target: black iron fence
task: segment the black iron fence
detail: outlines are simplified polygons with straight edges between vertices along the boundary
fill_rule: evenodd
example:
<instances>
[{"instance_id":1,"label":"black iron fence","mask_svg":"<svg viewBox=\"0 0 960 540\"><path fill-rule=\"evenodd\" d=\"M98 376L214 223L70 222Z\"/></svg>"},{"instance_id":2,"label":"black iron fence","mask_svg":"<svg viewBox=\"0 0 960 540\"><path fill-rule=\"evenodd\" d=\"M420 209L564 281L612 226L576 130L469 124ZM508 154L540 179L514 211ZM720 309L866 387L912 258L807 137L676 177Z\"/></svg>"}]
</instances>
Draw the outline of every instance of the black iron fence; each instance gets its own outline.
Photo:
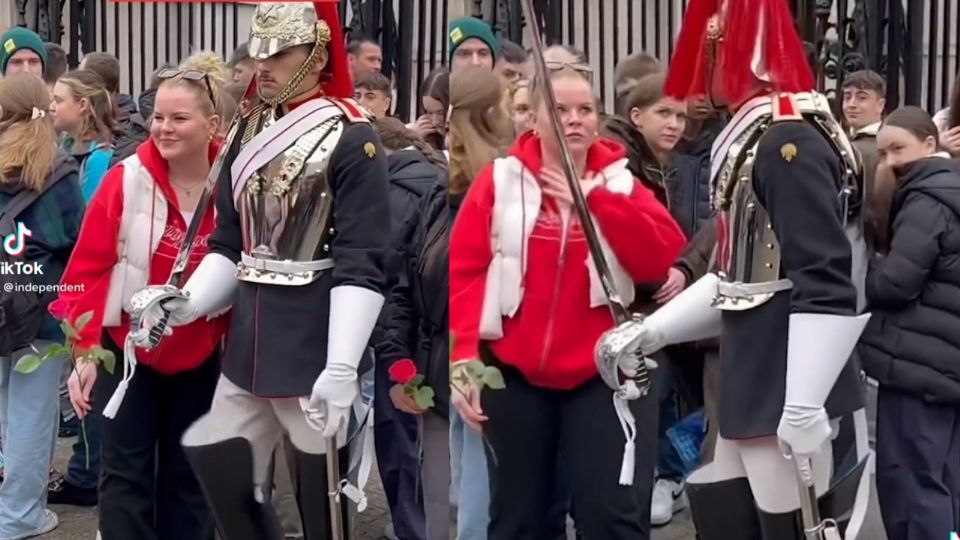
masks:
<instances>
[{"instance_id":1,"label":"black iron fence","mask_svg":"<svg viewBox=\"0 0 960 540\"><path fill-rule=\"evenodd\" d=\"M888 106L892 108L902 104L919 105L932 112L947 105L960 63L960 0L790 0L802 33L816 55L820 88L833 97L846 75L858 69L869 68L884 74L888 81ZM687 6L688 0L534 0L547 43L572 45L584 51L597 73L596 90L610 109L613 102L613 68L620 59L639 51L645 51L668 63L673 54L674 41ZM477 1L473 5L473 13L488 20L513 41L529 46L520 0Z\"/></svg>"},{"instance_id":2,"label":"black iron fence","mask_svg":"<svg viewBox=\"0 0 960 540\"><path fill-rule=\"evenodd\" d=\"M108 0L15 0L16 23L37 30L46 41L61 43L67 49L69 66L75 67L84 53L95 51L109 52L120 60L122 71L121 86L124 93L137 95L149 86L152 73L165 63L176 64L194 52L204 50L217 52L228 59L236 48L247 40L251 17L256 5L246 2L188 2L168 0L149 3ZM384 73L394 78L397 94L396 116L410 120L420 109L419 91L421 83L428 72L446 62L446 28L448 17L446 0L343 0L340 12L345 29L350 36L367 36L381 43L384 56Z\"/></svg>"}]
</instances>

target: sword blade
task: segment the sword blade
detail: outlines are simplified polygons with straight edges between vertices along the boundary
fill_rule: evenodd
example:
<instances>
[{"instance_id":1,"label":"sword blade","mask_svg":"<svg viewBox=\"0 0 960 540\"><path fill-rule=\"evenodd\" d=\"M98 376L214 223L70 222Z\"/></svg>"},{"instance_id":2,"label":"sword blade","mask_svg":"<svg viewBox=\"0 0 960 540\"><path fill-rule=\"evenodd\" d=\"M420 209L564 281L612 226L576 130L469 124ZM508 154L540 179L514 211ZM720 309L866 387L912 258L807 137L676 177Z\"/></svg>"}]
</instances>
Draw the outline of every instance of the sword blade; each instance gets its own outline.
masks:
<instances>
[{"instance_id":1,"label":"sword blade","mask_svg":"<svg viewBox=\"0 0 960 540\"><path fill-rule=\"evenodd\" d=\"M341 512L340 489L340 467L336 436L326 438L326 467L328 483L328 490L330 522L330 527L333 540L344 540L344 526Z\"/></svg>"},{"instance_id":2,"label":"sword blade","mask_svg":"<svg viewBox=\"0 0 960 540\"><path fill-rule=\"evenodd\" d=\"M617 293L609 266L602 250L595 224L589 211L575 171L574 163L562 130L556 100L543 53L544 49L542 42L540 25L532 0L524 0L526 18L531 30L531 40L534 52L532 56L539 76L543 84L543 93L553 133L558 143L562 159L561 164L572 195L575 208L584 230L585 237L604 290L609 300L609 306L618 325L629 320L631 316Z\"/></svg>"}]
</instances>

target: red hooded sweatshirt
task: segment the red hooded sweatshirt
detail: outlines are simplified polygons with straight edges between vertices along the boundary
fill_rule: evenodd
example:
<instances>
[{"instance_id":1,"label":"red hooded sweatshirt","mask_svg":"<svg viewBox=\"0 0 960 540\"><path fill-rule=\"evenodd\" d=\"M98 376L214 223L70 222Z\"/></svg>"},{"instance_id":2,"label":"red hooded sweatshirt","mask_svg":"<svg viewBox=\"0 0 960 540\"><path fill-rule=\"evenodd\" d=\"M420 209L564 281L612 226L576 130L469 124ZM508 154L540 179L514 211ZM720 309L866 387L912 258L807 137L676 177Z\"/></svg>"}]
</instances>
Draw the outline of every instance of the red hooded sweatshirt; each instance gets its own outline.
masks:
<instances>
[{"instance_id":1,"label":"red hooded sweatshirt","mask_svg":"<svg viewBox=\"0 0 960 540\"><path fill-rule=\"evenodd\" d=\"M77 347L88 348L101 342L103 316L113 269L117 261L117 247L124 204L123 181L124 171L122 162L108 172L88 207L73 254L62 278L63 284L78 285L73 292L61 292L59 297L73 304L69 317L72 321L85 311L94 310L94 317L81 332ZM139 363L164 374L173 374L197 368L214 351L227 327L227 317L222 316L210 321L203 317L188 325L175 328L172 335L164 337L154 350L136 349ZM167 201L168 211L166 226L156 251L152 253L148 284L157 285L167 283L186 233L188 225L179 209L176 195L171 185L166 163L151 138L137 148L137 155ZM208 250L208 238L215 228L214 201L211 197L192 250L184 280L184 284ZM129 330L129 315L123 311L120 326L105 328L113 341L122 348ZM210 146L209 158L212 164L219 146L215 143Z\"/></svg>"},{"instance_id":2,"label":"red hooded sweatshirt","mask_svg":"<svg viewBox=\"0 0 960 540\"><path fill-rule=\"evenodd\" d=\"M590 308L590 281L586 263L590 251L575 211L565 226L555 201L544 195L536 223L527 243L527 268L522 282L523 299L515 316L503 318L503 338L488 343L492 351L499 360L520 370L533 385L564 390L575 388L598 375L594 359L594 349L601 334L615 325L609 307ZM453 226L450 243L450 329L456 338L451 362L478 358L479 328L485 293L487 271L492 259L491 234L495 189L492 163L482 170L468 192ZM669 269L685 245L684 235L667 210L646 187L636 181L629 197L598 186L587 195L587 205L601 232L634 282L665 281ZM599 139L588 151L587 172L598 172L626 156L623 147L611 140ZM542 167L540 139L528 132L518 140L510 153L537 175Z\"/></svg>"}]
</instances>

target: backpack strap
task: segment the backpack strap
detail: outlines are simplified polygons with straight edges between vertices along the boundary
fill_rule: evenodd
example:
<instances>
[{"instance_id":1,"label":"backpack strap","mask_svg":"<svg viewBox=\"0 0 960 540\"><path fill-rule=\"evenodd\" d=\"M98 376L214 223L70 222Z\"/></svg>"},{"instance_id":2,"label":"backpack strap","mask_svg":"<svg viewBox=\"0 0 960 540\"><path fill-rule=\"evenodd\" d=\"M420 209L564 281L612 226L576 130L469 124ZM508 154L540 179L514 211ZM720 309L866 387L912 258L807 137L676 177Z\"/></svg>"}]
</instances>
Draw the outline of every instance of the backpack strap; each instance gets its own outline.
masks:
<instances>
[{"instance_id":1,"label":"backpack strap","mask_svg":"<svg viewBox=\"0 0 960 540\"><path fill-rule=\"evenodd\" d=\"M21 213L29 207L43 194L58 182L69 175L56 176L39 191L35 191L31 189L22 189L7 202L0 211L0 233L4 237L9 234L16 232L15 220Z\"/></svg>"}]
</instances>

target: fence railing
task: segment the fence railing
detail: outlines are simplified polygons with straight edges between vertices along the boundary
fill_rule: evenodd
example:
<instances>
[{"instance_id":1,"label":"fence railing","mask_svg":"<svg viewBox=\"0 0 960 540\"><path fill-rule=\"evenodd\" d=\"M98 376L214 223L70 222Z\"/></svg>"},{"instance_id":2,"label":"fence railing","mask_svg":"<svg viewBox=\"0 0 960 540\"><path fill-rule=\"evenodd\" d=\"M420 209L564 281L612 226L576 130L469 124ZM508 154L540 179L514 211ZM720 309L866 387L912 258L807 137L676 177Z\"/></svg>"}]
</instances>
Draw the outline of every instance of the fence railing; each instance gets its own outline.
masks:
<instances>
[{"instance_id":1,"label":"fence railing","mask_svg":"<svg viewBox=\"0 0 960 540\"><path fill-rule=\"evenodd\" d=\"M960 0L790 0L802 29L810 28L813 34L805 37L821 46L818 64L821 89L833 95L845 76L856 69L868 67L886 75L888 82L888 106L895 107L901 104L919 105L932 112L947 104L960 62ZM637 51L646 51L668 65L688 0L536 0L547 43L572 45L584 51L596 73L595 88L610 111L613 103L614 68L619 60ZM520 0L487 0L475 4L474 13L488 20L513 41L530 47Z\"/></svg>"},{"instance_id":2,"label":"fence railing","mask_svg":"<svg viewBox=\"0 0 960 540\"><path fill-rule=\"evenodd\" d=\"M142 2L117 2L113 0L14 0L14 24L29 26L39 32L44 39L60 43L67 50L70 66L75 68L83 54L95 51L108 52L116 56L121 62L121 91L136 96L148 87L152 73L165 63L176 64L194 52L202 50L217 52L227 59L238 46L247 40L255 2L196 2L174 1ZM397 94L396 116L409 120L420 108L419 97L420 85L427 73L445 62L447 45L445 28L448 20L448 0L343 0L340 5L341 18L349 35L364 35L381 42L384 55L384 73L394 78Z\"/></svg>"}]
</instances>

